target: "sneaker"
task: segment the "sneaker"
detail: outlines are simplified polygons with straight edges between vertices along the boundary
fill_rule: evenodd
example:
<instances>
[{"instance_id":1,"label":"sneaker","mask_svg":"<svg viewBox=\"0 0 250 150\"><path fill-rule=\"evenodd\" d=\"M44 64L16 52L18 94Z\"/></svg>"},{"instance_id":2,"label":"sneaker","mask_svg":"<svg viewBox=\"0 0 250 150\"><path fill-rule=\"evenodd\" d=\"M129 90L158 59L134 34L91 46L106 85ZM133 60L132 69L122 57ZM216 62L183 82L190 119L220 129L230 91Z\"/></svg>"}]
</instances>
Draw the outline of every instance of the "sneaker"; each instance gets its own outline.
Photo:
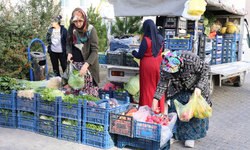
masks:
<instances>
[{"instance_id":1,"label":"sneaker","mask_svg":"<svg viewBox=\"0 0 250 150\"><path fill-rule=\"evenodd\" d=\"M171 138L170 140L170 144L174 144L175 143L179 141L174 138Z\"/></svg>"},{"instance_id":2,"label":"sneaker","mask_svg":"<svg viewBox=\"0 0 250 150\"><path fill-rule=\"evenodd\" d=\"M194 140L186 140L185 142L185 146L191 148L195 147L194 146Z\"/></svg>"}]
</instances>

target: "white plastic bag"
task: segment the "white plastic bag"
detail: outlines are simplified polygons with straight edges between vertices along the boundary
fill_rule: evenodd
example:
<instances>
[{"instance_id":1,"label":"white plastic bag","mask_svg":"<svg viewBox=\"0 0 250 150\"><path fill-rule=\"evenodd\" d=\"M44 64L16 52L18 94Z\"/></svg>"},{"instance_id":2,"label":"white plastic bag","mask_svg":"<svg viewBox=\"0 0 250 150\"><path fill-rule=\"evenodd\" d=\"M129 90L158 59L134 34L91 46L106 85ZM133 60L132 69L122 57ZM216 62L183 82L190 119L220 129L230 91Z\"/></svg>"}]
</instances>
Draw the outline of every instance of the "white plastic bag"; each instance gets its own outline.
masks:
<instances>
[{"instance_id":1,"label":"white plastic bag","mask_svg":"<svg viewBox=\"0 0 250 150\"><path fill-rule=\"evenodd\" d=\"M114 11L113 4L108 3L110 2L101 1L101 3L100 3L98 8L97 11L100 15L100 17L104 18L108 18L111 19L115 18L114 15Z\"/></svg>"},{"instance_id":2,"label":"white plastic bag","mask_svg":"<svg viewBox=\"0 0 250 150\"><path fill-rule=\"evenodd\" d=\"M189 20L194 20L192 21L199 20L200 20L201 16L202 15L197 16L189 15L188 12L188 8L190 0L189 0L185 3L184 7L185 6L183 11L182 14L183 17Z\"/></svg>"},{"instance_id":3,"label":"white plastic bag","mask_svg":"<svg viewBox=\"0 0 250 150\"><path fill-rule=\"evenodd\" d=\"M145 106L141 106L137 112L133 113L133 118L138 121L145 122L147 118L148 115L152 115L153 113L152 109L148 106L146 104Z\"/></svg>"},{"instance_id":4,"label":"white plastic bag","mask_svg":"<svg viewBox=\"0 0 250 150\"><path fill-rule=\"evenodd\" d=\"M175 124L177 120L177 113L169 113L168 115L169 119L170 117L171 119L170 123L166 126L163 125L161 129L161 136L160 147L161 147L169 141L173 134L172 131Z\"/></svg>"}]
</instances>

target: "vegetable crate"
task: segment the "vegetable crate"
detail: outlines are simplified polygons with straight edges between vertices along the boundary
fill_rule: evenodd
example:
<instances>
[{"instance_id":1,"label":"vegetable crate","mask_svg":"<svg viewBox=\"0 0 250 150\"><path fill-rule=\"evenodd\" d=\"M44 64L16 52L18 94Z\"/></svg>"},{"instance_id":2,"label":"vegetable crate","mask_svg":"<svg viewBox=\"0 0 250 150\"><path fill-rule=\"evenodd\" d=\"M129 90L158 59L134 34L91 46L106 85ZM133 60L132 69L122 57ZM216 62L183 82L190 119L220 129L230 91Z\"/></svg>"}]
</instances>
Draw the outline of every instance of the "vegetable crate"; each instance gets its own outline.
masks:
<instances>
[{"instance_id":1,"label":"vegetable crate","mask_svg":"<svg viewBox=\"0 0 250 150\"><path fill-rule=\"evenodd\" d=\"M133 55L130 53L126 53L124 56L124 65L126 66L135 67L139 67L138 63L135 61Z\"/></svg>"},{"instance_id":2,"label":"vegetable crate","mask_svg":"<svg viewBox=\"0 0 250 150\"><path fill-rule=\"evenodd\" d=\"M104 149L108 149L114 147L115 144L114 139L114 135L109 133L108 131L99 131L91 129L86 128L82 128L82 144L88 145L101 148Z\"/></svg>"},{"instance_id":3,"label":"vegetable crate","mask_svg":"<svg viewBox=\"0 0 250 150\"><path fill-rule=\"evenodd\" d=\"M114 98L118 100L126 101L129 95L127 89L125 93L120 92L116 92L114 88L113 90L113 97L111 98Z\"/></svg>"},{"instance_id":4,"label":"vegetable crate","mask_svg":"<svg viewBox=\"0 0 250 150\"><path fill-rule=\"evenodd\" d=\"M60 97L58 97L59 101L59 110L58 117L66 118L69 119L73 120L77 120L81 121L82 119L82 100L80 99L78 100L78 104L74 104L62 102L62 98Z\"/></svg>"},{"instance_id":5,"label":"vegetable crate","mask_svg":"<svg viewBox=\"0 0 250 150\"><path fill-rule=\"evenodd\" d=\"M51 121L51 120L40 119L39 116L40 115L37 115L38 119L37 117L37 130L36 132L40 134L53 137L57 137L57 130L58 132L57 125L57 117L54 117L54 120Z\"/></svg>"},{"instance_id":6,"label":"vegetable crate","mask_svg":"<svg viewBox=\"0 0 250 150\"><path fill-rule=\"evenodd\" d=\"M16 91L14 90L13 89L11 94L0 93L0 110L1 108L4 109L12 109L12 110L16 109Z\"/></svg>"},{"instance_id":7,"label":"vegetable crate","mask_svg":"<svg viewBox=\"0 0 250 150\"><path fill-rule=\"evenodd\" d=\"M190 51L192 50L193 40L193 36L190 36L190 39L170 39L168 35L167 37L166 44L166 49L170 49L171 51L178 50L186 50Z\"/></svg>"},{"instance_id":8,"label":"vegetable crate","mask_svg":"<svg viewBox=\"0 0 250 150\"><path fill-rule=\"evenodd\" d=\"M118 100L117 100L120 105L113 108L110 107L109 103L106 103L106 108L104 108L89 106L88 107L87 102L86 98L84 101L83 114L83 121L86 122L97 124L104 125L104 131L108 131L109 121L109 115L111 112L114 113L120 113L126 111L129 105L130 101L128 96L126 101ZM109 101L107 99L103 99L94 103L98 104L97 105L101 103Z\"/></svg>"},{"instance_id":9,"label":"vegetable crate","mask_svg":"<svg viewBox=\"0 0 250 150\"><path fill-rule=\"evenodd\" d=\"M138 138L133 138L121 135L118 135L117 147L120 148L124 148L126 145L138 148L140 148L148 150L169 150L170 148L170 140L164 145L161 147L160 146L160 142L158 142L146 139Z\"/></svg>"},{"instance_id":10,"label":"vegetable crate","mask_svg":"<svg viewBox=\"0 0 250 150\"><path fill-rule=\"evenodd\" d=\"M98 54L99 64L107 64L107 55L104 55Z\"/></svg>"},{"instance_id":11,"label":"vegetable crate","mask_svg":"<svg viewBox=\"0 0 250 150\"><path fill-rule=\"evenodd\" d=\"M108 51L107 54L107 64L122 66L124 65L124 59L123 61L124 57L124 52L118 52L112 51Z\"/></svg>"},{"instance_id":12,"label":"vegetable crate","mask_svg":"<svg viewBox=\"0 0 250 150\"><path fill-rule=\"evenodd\" d=\"M100 99L104 99L107 93L109 96L109 98L113 98L113 93L110 87L109 91L105 91L101 89L98 90L99 96ZM103 96L104 96L104 97L103 98Z\"/></svg>"},{"instance_id":13,"label":"vegetable crate","mask_svg":"<svg viewBox=\"0 0 250 150\"><path fill-rule=\"evenodd\" d=\"M43 115L51 116L53 117L57 117L58 115L58 105L59 97L57 97L56 96L55 101L50 101L41 99L39 93L37 96L37 113Z\"/></svg>"},{"instance_id":14,"label":"vegetable crate","mask_svg":"<svg viewBox=\"0 0 250 150\"><path fill-rule=\"evenodd\" d=\"M236 33L228 34L222 34L223 38L223 39L235 41L239 41L240 39L240 33L234 32Z\"/></svg>"},{"instance_id":15,"label":"vegetable crate","mask_svg":"<svg viewBox=\"0 0 250 150\"><path fill-rule=\"evenodd\" d=\"M15 129L16 127L16 114L15 110L6 110L0 109L0 127L12 128Z\"/></svg>"},{"instance_id":16,"label":"vegetable crate","mask_svg":"<svg viewBox=\"0 0 250 150\"><path fill-rule=\"evenodd\" d=\"M151 140L153 141L160 142L161 138L161 125L157 124L150 123L144 122L135 121L134 133L134 137L139 138ZM172 132L175 133L177 129L177 124L176 122L173 128Z\"/></svg>"},{"instance_id":17,"label":"vegetable crate","mask_svg":"<svg viewBox=\"0 0 250 150\"><path fill-rule=\"evenodd\" d=\"M129 48L129 46L117 43L111 42L110 44L111 48L110 46L110 51L113 51L119 48Z\"/></svg>"},{"instance_id":18,"label":"vegetable crate","mask_svg":"<svg viewBox=\"0 0 250 150\"><path fill-rule=\"evenodd\" d=\"M36 105L37 99L36 101L37 97L37 93L35 93L34 96L35 97L30 99L30 98L21 97L17 96L17 109L19 110L31 112L36 113L37 109L36 111Z\"/></svg>"},{"instance_id":19,"label":"vegetable crate","mask_svg":"<svg viewBox=\"0 0 250 150\"><path fill-rule=\"evenodd\" d=\"M61 120L62 120L59 116L58 121L58 138L61 139L74 142L79 143L81 143L81 135L82 137L81 131L82 133L81 121L77 121L77 126L71 125L62 124Z\"/></svg>"},{"instance_id":20,"label":"vegetable crate","mask_svg":"<svg viewBox=\"0 0 250 150\"><path fill-rule=\"evenodd\" d=\"M36 113L29 113L18 110L17 121L18 119L17 124L17 128L20 129L26 130L29 131L36 132L36 126L37 120L36 116L37 117Z\"/></svg>"}]
</instances>

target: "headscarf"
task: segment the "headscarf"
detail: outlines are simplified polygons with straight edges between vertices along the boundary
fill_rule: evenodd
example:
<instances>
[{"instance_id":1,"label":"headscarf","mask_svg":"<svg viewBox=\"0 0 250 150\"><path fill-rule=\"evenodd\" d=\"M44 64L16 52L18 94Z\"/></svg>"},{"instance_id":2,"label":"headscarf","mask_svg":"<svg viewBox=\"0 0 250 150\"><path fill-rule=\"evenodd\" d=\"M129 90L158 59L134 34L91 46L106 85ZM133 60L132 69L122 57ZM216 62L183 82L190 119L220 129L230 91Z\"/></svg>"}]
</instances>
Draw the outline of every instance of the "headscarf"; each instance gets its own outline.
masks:
<instances>
[{"instance_id":1,"label":"headscarf","mask_svg":"<svg viewBox=\"0 0 250 150\"><path fill-rule=\"evenodd\" d=\"M88 20L86 15L84 11L80 8L79 7L73 10L70 22L70 25L68 31L68 38L72 39L73 38L74 45L75 44L79 44L84 42L88 40L89 39L89 35L87 31L89 26ZM77 15L78 19L79 17L82 18L84 21L83 26L80 28L78 28L74 25L73 20L77 17L72 15L77 11L78 12ZM75 30L77 34L74 34L73 31Z\"/></svg>"},{"instance_id":2,"label":"headscarf","mask_svg":"<svg viewBox=\"0 0 250 150\"><path fill-rule=\"evenodd\" d=\"M182 59L181 54L175 51L173 52L169 52L163 55L164 62L163 69L165 71L170 73L174 73L178 72L180 68L183 64L183 57Z\"/></svg>"},{"instance_id":3,"label":"headscarf","mask_svg":"<svg viewBox=\"0 0 250 150\"><path fill-rule=\"evenodd\" d=\"M164 41L163 37L159 34L158 35L158 31L156 27L156 26L152 20L149 19L147 20L143 23L144 37L147 37L151 39L152 43L152 52L154 57L156 58L164 43Z\"/></svg>"}]
</instances>

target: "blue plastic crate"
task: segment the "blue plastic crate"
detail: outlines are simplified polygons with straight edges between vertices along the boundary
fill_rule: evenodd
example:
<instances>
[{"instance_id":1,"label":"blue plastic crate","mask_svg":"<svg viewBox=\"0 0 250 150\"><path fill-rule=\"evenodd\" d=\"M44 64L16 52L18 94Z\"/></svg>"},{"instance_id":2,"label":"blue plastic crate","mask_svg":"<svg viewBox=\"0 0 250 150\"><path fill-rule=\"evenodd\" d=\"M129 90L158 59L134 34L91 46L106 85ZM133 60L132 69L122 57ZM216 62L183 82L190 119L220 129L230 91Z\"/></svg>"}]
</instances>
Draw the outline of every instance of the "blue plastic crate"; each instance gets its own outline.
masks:
<instances>
[{"instance_id":1,"label":"blue plastic crate","mask_svg":"<svg viewBox=\"0 0 250 150\"><path fill-rule=\"evenodd\" d=\"M99 64L107 64L107 55L104 55L98 54Z\"/></svg>"},{"instance_id":2,"label":"blue plastic crate","mask_svg":"<svg viewBox=\"0 0 250 150\"><path fill-rule=\"evenodd\" d=\"M36 127L37 117L36 113L32 113L34 114L34 116L30 116L22 115L20 110L19 112L18 110L17 121L17 128L20 129L26 130L29 131L36 132Z\"/></svg>"},{"instance_id":3,"label":"blue plastic crate","mask_svg":"<svg viewBox=\"0 0 250 150\"><path fill-rule=\"evenodd\" d=\"M216 42L217 40L217 44L220 44L218 43L222 44L223 42L223 38L217 38Z\"/></svg>"},{"instance_id":4,"label":"blue plastic crate","mask_svg":"<svg viewBox=\"0 0 250 150\"><path fill-rule=\"evenodd\" d=\"M150 123L137 121L133 121L135 122L134 125L135 126L134 129L134 137L139 138L146 139L158 142L160 142L161 138L161 125L157 124ZM172 131L174 134L177 130L177 124L175 121L175 124L172 130Z\"/></svg>"},{"instance_id":5,"label":"blue plastic crate","mask_svg":"<svg viewBox=\"0 0 250 150\"><path fill-rule=\"evenodd\" d=\"M61 139L74 142L79 143L81 143L81 135L82 137L81 131L82 133L81 121L78 121L78 126L75 126L63 124L61 123L61 119L59 116L58 121L58 138Z\"/></svg>"},{"instance_id":6,"label":"blue plastic crate","mask_svg":"<svg viewBox=\"0 0 250 150\"><path fill-rule=\"evenodd\" d=\"M169 150L170 148L170 140L164 145L161 147L160 146L160 142L158 142L146 139L137 138L133 138L121 135L118 135L117 146L119 148L124 148L126 145L138 148L140 148L148 150Z\"/></svg>"},{"instance_id":7,"label":"blue plastic crate","mask_svg":"<svg viewBox=\"0 0 250 150\"><path fill-rule=\"evenodd\" d=\"M217 58L221 58L222 56L222 51L217 51L216 56Z\"/></svg>"},{"instance_id":8,"label":"blue plastic crate","mask_svg":"<svg viewBox=\"0 0 250 150\"><path fill-rule=\"evenodd\" d=\"M222 62L222 58L216 58L216 65L223 63Z\"/></svg>"},{"instance_id":9,"label":"blue plastic crate","mask_svg":"<svg viewBox=\"0 0 250 150\"><path fill-rule=\"evenodd\" d=\"M166 43L166 47L164 48L169 49L172 51L175 50L186 50L190 51L192 50L193 42L193 36L190 36L190 39L170 39L168 35L167 38Z\"/></svg>"},{"instance_id":10,"label":"blue plastic crate","mask_svg":"<svg viewBox=\"0 0 250 150\"><path fill-rule=\"evenodd\" d=\"M111 45L110 50L113 51L119 48L129 48L129 46L117 43L111 42L110 45L110 47Z\"/></svg>"},{"instance_id":11,"label":"blue plastic crate","mask_svg":"<svg viewBox=\"0 0 250 150\"><path fill-rule=\"evenodd\" d=\"M107 103L106 104L106 108L95 107L89 106L88 107L87 102L86 98L84 101L83 114L83 121L86 122L97 124L104 125L104 130L107 131L108 131L109 121L109 114L110 112L115 113L120 113L126 111L130 103L129 97L128 96L126 101L117 100L119 104L122 104L119 106L114 108L110 108L110 105ZM97 105L104 102L107 102L107 100L108 99L103 99L94 103L98 104Z\"/></svg>"},{"instance_id":12,"label":"blue plastic crate","mask_svg":"<svg viewBox=\"0 0 250 150\"><path fill-rule=\"evenodd\" d=\"M67 119L76 120L80 120L81 122L82 118L82 99L80 99L78 100L78 104L74 104L68 103L63 102L61 97L58 97L59 101L59 110L58 117L67 118Z\"/></svg>"},{"instance_id":13,"label":"blue plastic crate","mask_svg":"<svg viewBox=\"0 0 250 150\"><path fill-rule=\"evenodd\" d=\"M104 99L107 93L109 96L109 98L113 98L113 93L111 89L111 88L110 86L109 91L105 91L101 89L98 90L100 100L101 98L102 100L104 95Z\"/></svg>"},{"instance_id":14,"label":"blue plastic crate","mask_svg":"<svg viewBox=\"0 0 250 150\"><path fill-rule=\"evenodd\" d=\"M38 119L37 117L37 126L36 130L37 130L36 132L40 134L53 137L57 137L58 136L57 133L58 133L57 130L58 132L57 123L57 119L55 116L54 120L55 121L53 121L42 119L39 118L39 115L37 115Z\"/></svg>"},{"instance_id":15,"label":"blue plastic crate","mask_svg":"<svg viewBox=\"0 0 250 150\"><path fill-rule=\"evenodd\" d=\"M125 101L126 101L126 100L129 95L126 89L125 93L117 92L116 93L114 88L113 91L113 97L111 98L114 98L118 100Z\"/></svg>"},{"instance_id":16,"label":"blue plastic crate","mask_svg":"<svg viewBox=\"0 0 250 150\"><path fill-rule=\"evenodd\" d=\"M227 40L238 41L240 40L240 33L235 33L237 32L230 34L222 34L223 38Z\"/></svg>"},{"instance_id":17,"label":"blue plastic crate","mask_svg":"<svg viewBox=\"0 0 250 150\"><path fill-rule=\"evenodd\" d=\"M35 113L37 111L36 108L36 103L37 93L35 93L34 96L35 97L31 99L29 98L21 97L17 96L17 110L19 110L31 112Z\"/></svg>"},{"instance_id":18,"label":"blue plastic crate","mask_svg":"<svg viewBox=\"0 0 250 150\"><path fill-rule=\"evenodd\" d=\"M220 50L221 51L222 50L222 46L217 46L217 51Z\"/></svg>"},{"instance_id":19,"label":"blue plastic crate","mask_svg":"<svg viewBox=\"0 0 250 150\"><path fill-rule=\"evenodd\" d=\"M0 127L3 127L15 129L17 124L16 115L16 111L14 110L9 110L12 112L7 114L3 113L0 113Z\"/></svg>"},{"instance_id":20,"label":"blue plastic crate","mask_svg":"<svg viewBox=\"0 0 250 150\"><path fill-rule=\"evenodd\" d=\"M187 29L195 29L195 24L191 25L187 25ZM203 30L203 25L198 25L198 29L201 30Z\"/></svg>"},{"instance_id":21,"label":"blue plastic crate","mask_svg":"<svg viewBox=\"0 0 250 150\"><path fill-rule=\"evenodd\" d=\"M54 117L57 117L58 115L58 105L59 97L57 97L56 96L55 101L49 101L40 99L40 97L38 93L37 100L37 113L39 114L46 115Z\"/></svg>"},{"instance_id":22,"label":"blue plastic crate","mask_svg":"<svg viewBox=\"0 0 250 150\"><path fill-rule=\"evenodd\" d=\"M108 149L114 147L115 143L114 140L114 134L111 134L107 131L99 131L91 129L86 128L82 128L82 144L88 145L104 149Z\"/></svg>"},{"instance_id":23,"label":"blue plastic crate","mask_svg":"<svg viewBox=\"0 0 250 150\"><path fill-rule=\"evenodd\" d=\"M12 109L12 110L16 109L16 91L14 90L13 89L11 94L7 94L3 93L0 92L0 108L5 109Z\"/></svg>"},{"instance_id":24,"label":"blue plastic crate","mask_svg":"<svg viewBox=\"0 0 250 150\"><path fill-rule=\"evenodd\" d=\"M222 63L227 63L227 58L229 58L225 56L225 57L222 58Z\"/></svg>"}]
</instances>

